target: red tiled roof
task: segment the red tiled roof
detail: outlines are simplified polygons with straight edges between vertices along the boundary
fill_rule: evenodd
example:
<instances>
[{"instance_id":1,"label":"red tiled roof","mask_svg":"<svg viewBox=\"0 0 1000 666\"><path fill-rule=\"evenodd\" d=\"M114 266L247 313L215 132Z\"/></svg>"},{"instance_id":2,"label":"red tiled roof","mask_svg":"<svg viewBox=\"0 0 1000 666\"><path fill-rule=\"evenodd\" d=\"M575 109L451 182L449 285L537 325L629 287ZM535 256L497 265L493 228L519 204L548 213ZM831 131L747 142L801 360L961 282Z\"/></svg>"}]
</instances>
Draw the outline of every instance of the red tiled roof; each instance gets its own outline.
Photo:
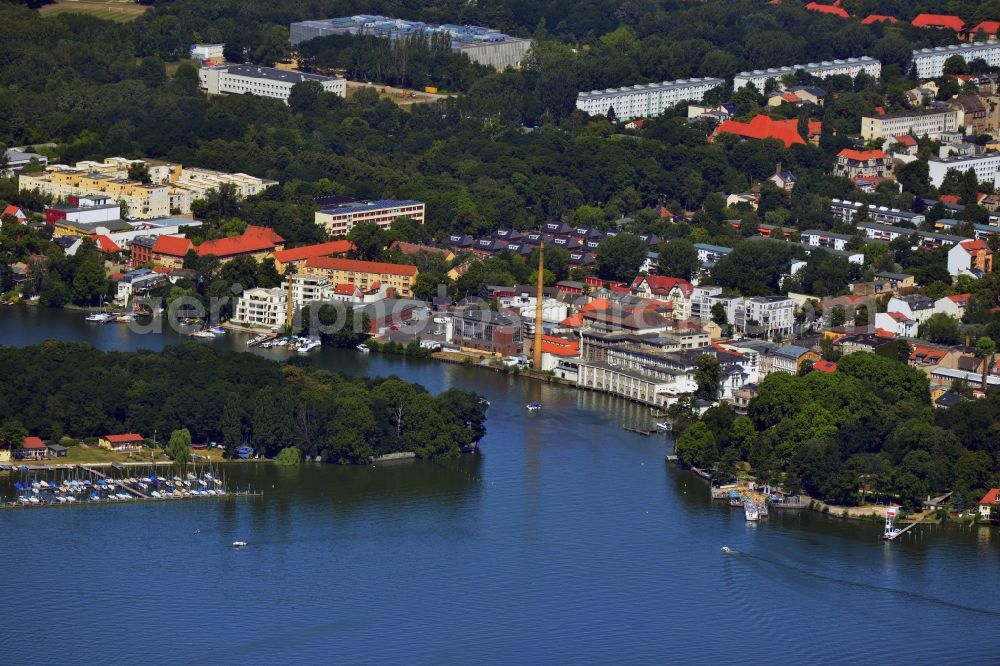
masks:
<instances>
[{"instance_id":1,"label":"red tiled roof","mask_svg":"<svg viewBox=\"0 0 1000 666\"><path fill-rule=\"evenodd\" d=\"M837 368L836 363L831 362L824 360L818 360L812 366L813 370L824 373L832 373L836 372Z\"/></svg>"},{"instance_id":2,"label":"red tiled roof","mask_svg":"<svg viewBox=\"0 0 1000 666\"><path fill-rule=\"evenodd\" d=\"M576 313L569 316L560 322L560 325L575 328L579 327L583 325L583 318L580 313Z\"/></svg>"},{"instance_id":3,"label":"red tiled roof","mask_svg":"<svg viewBox=\"0 0 1000 666\"><path fill-rule=\"evenodd\" d=\"M667 294L676 287L680 289L682 293L690 293L693 288L688 281L681 278L666 276L649 275L637 277L632 288L637 288L644 280L654 294Z\"/></svg>"},{"instance_id":4,"label":"red tiled roof","mask_svg":"<svg viewBox=\"0 0 1000 666\"><path fill-rule=\"evenodd\" d=\"M786 101L792 103L798 103L802 101L798 96L793 93L786 92L781 94L781 98Z\"/></svg>"},{"instance_id":5,"label":"red tiled roof","mask_svg":"<svg viewBox=\"0 0 1000 666\"><path fill-rule=\"evenodd\" d=\"M128 433L126 434L105 435L104 439L111 443L121 443L142 442L144 438L141 434L135 433Z\"/></svg>"},{"instance_id":6,"label":"red tiled roof","mask_svg":"<svg viewBox=\"0 0 1000 666\"><path fill-rule=\"evenodd\" d=\"M908 134L900 135L894 137L895 141L900 144L909 147L913 147L917 146L917 141L913 136Z\"/></svg>"},{"instance_id":7,"label":"red tiled roof","mask_svg":"<svg viewBox=\"0 0 1000 666\"><path fill-rule=\"evenodd\" d=\"M840 151L837 156L840 157L844 157L850 160L862 162L874 159L886 159L886 154L881 150L876 150L862 151L845 148Z\"/></svg>"},{"instance_id":8,"label":"red tiled roof","mask_svg":"<svg viewBox=\"0 0 1000 666\"><path fill-rule=\"evenodd\" d=\"M155 254L183 258L186 254L193 246L191 240L183 237L171 236L159 236L154 244L152 251Z\"/></svg>"},{"instance_id":9,"label":"red tiled roof","mask_svg":"<svg viewBox=\"0 0 1000 666\"><path fill-rule=\"evenodd\" d=\"M292 261L297 261L313 257L328 256L345 253L355 249L354 244L346 240L338 240L330 242L299 247L277 251L274 254L275 260L281 263L286 263Z\"/></svg>"},{"instance_id":10,"label":"red tiled roof","mask_svg":"<svg viewBox=\"0 0 1000 666\"><path fill-rule=\"evenodd\" d=\"M159 265L154 265L152 268L153 272L160 274L170 274L172 270L170 267Z\"/></svg>"},{"instance_id":11,"label":"red tiled roof","mask_svg":"<svg viewBox=\"0 0 1000 666\"><path fill-rule=\"evenodd\" d=\"M611 303L609 299L605 298L595 298L580 308L580 313L606 310L611 307Z\"/></svg>"},{"instance_id":12,"label":"red tiled roof","mask_svg":"<svg viewBox=\"0 0 1000 666\"><path fill-rule=\"evenodd\" d=\"M959 195L954 195L944 194L939 196L939 201L946 204L959 204Z\"/></svg>"},{"instance_id":13,"label":"red tiled roof","mask_svg":"<svg viewBox=\"0 0 1000 666\"><path fill-rule=\"evenodd\" d=\"M108 254L115 254L121 251L121 248L111 239L108 236L99 234L95 236L94 240L96 245L101 252Z\"/></svg>"},{"instance_id":14,"label":"red tiled roof","mask_svg":"<svg viewBox=\"0 0 1000 666\"><path fill-rule=\"evenodd\" d=\"M818 120L808 120L808 127L807 131L810 139L815 136L819 136L822 132L822 121Z\"/></svg>"},{"instance_id":15,"label":"red tiled roof","mask_svg":"<svg viewBox=\"0 0 1000 666\"><path fill-rule=\"evenodd\" d=\"M357 289L357 285L350 283L339 283L335 288L335 293L338 295L344 295L349 296L354 294Z\"/></svg>"},{"instance_id":16,"label":"red tiled roof","mask_svg":"<svg viewBox=\"0 0 1000 666\"><path fill-rule=\"evenodd\" d=\"M976 252L981 250L985 250L987 254L992 254L992 252L986 243L981 239L976 239L974 240L966 240L961 242L960 244L967 252Z\"/></svg>"},{"instance_id":17,"label":"red tiled roof","mask_svg":"<svg viewBox=\"0 0 1000 666\"><path fill-rule=\"evenodd\" d=\"M195 249L200 256L212 255L221 258L273 250L275 243L267 235L261 234L244 234L237 237L230 237L206 241Z\"/></svg>"},{"instance_id":18,"label":"red tiled roof","mask_svg":"<svg viewBox=\"0 0 1000 666\"><path fill-rule=\"evenodd\" d=\"M911 24L916 27L950 29L958 32L964 30L965 25L961 18L955 16L923 13L915 17Z\"/></svg>"},{"instance_id":19,"label":"red tiled roof","mask_svg":"<svg viewBox=\"0 0 1000 666\"><path fill-rule=\"evenodd\" d=\"M974 34L978 32L984 32L995 37L1000 29L1000 21L992 20L984 20L971 29L970 33Z\"/></svg>"},{"instance_id":20,"label":"red tiled roof","mask_svg":"<svg viewBox=\"0 0 1000 666\"><path fill-rule=\"evenodd\" d=\"M23 438L22 448L29 449L42 449L46 448L44 443L39 437L35 436L27 436Z\"/></svg>"},{"instance_id":21,"label":"red tiled roof","mask_svg":"<svg viewBox=\"0 0 1000 666\"><path fill-rule=\"evenodd\" d=\"M409 255L415 255L423 253L435 254L446 257L453 254L448 250L441 248L402 241L395 241L390 245L390 249L398 249L402 254Z\"/></svg>"},{"instance_id":22,"label":"red tiled roof","mask_svg":"<svg viewBox=\"0 0 1000 666\"><path fill-rule=\"evenodd\" d=\"M580 352L580 342L576 340L570 340L556 336L542 335L541 352L548 353L559 356L570 357L578 356Z\"/></svg>"},{"instance_id":23,"label":"red tiled roof","mask_svg":"<svg viewBox=\"0 0 1000 666\"><path fill-rule=\"evenodd\" d=\"M984 496L980 501L979 504L984 505L988 505L1000 503L1000 489L996 488L991 488Z\"/></svg>"},{"instance_id":24,"label":"red tiled roof","mask_svg":"<svg viewBox=\"0 0 1000 666\"><path fill-rule=\"evenodd\" d=\"M338 270L365 273L386 274L410 276L416 275L417 270L415 266L409 265L387 263L328 257L310 257L306 263L306 267L324 270Z\"/></svg>"},{"instance_id":25,"label":"red tiled roof","mask_svg":"<svg viewBox=\"0 0 1000 666\"><path fill-rule=\"evenodd\" d=\"M877 337L886 338L894 338L895 334L891 331L881 328L876 328L875 333Z\"/></svg>"},{"instance_id":26,"label":"red tiled roof","mask_svg":"<svg viewBox=\"0 0 1000 666\"><path fill-rule=\"evenodd\" d=\"M806 143L798 133L797 127L798 123L797 119L781 120L774 120L764 115L757 115L748 123L731 120L726 120L715 130L714 135L727 133L746 138L763 139L771 138L780 140L788 147L797 144L803 145Z\"/></svg>"},{"instance_id":27,"label":"red tiled roof","mask_svg":"<svg viewBox=\"0 0 1000 666\"><path fill-rule=\"evenodd\" d=\"M821 4L814 2L810 2L805 5L805 9L811 11L815 11L844 18L850 18L849 14L842 7L837 6Z\"/></svg>"},{"instance_id":28,"label":"red tiled roof","mask_svg":"<svg viewBox=\"0 0 1000 666\"><path fill-rule=\"evenodd\" d=\"M888 315L893 319L898 322L907 322L912 320L904 314L899 312L889 312Z\"/></svg>"},{"instance_id":29,"label":"red tiled roof","mask_svg":"<svg viewBox=\"0 0 1000 666\"><path fill-rule=\"evenodd\" d=\"M916 346L909 357L909 361L915 361L922 358L925 363L938 364L945 356L945 352L941 350L929 348L930 347Z\"/></svg>"},{"instance_id":30,"label":"red tiled roof","mask_svg":"<svg viewBox=\"0 0 1000 666\"><path fill-rule=\"evenodd\" d=\"M284 243L286 240L271 228L267 227L252 225L248 225L242 234L245 236L249 236L262 238L270 241L275 245Z\"/></svg>"},{"instance_id":31,"label":"red tiled roof","mask_svg":"<svg viewBox=\"0 0 1000 666\"><path fill-rule=\"evenodd\" d=\"M865 25L869 25L880 22L898 23L898 19L892 16L884 15L871 14L861 21Z\"/></svg>"},{"instance_id":32,"label":"red tiled roof","mask_svg":"<svg viewBox=\"0 0 1000 666\"><path fill-rule=\"evenodd\" d=\"M971 294L967 293L963 294L959 294L948 296L949 300L959 304L967 303L971 297Z\"/></svg>"},{"instance_id":33,"label":"red tiled roof","mask_svg":"<svg viewBox=\"0 0 1000 666\"><path fill-rule=\"evenodd\" d=\"M0 216L26 217L23 213L20 208L12 204L8 204L0 214Z\"/></svg>"}]
</instances>

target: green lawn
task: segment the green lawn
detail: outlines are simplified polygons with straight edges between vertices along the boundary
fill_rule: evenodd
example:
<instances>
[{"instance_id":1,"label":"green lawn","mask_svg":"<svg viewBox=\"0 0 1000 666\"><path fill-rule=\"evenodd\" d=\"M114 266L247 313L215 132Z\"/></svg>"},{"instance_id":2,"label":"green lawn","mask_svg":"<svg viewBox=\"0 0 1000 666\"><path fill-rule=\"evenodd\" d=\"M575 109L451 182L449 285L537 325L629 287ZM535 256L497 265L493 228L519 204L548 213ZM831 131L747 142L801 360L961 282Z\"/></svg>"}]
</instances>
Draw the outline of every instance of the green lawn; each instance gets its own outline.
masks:
<instances>
[{"instance_id":1,"label":"green lawn","mask_svg":"<svg viewBox=\"0 0 1000 666\"><path fill-rule=\"evenodd\" d=\"M39 11L42 16L54 16L59 14L72 13L89 14L104 19L122 23L133 20L146 11L147 6L138 5L128 0L108 0L104 1L96 0L60 0L55 4L42 6Z\"/></svg>"}]
</instances>

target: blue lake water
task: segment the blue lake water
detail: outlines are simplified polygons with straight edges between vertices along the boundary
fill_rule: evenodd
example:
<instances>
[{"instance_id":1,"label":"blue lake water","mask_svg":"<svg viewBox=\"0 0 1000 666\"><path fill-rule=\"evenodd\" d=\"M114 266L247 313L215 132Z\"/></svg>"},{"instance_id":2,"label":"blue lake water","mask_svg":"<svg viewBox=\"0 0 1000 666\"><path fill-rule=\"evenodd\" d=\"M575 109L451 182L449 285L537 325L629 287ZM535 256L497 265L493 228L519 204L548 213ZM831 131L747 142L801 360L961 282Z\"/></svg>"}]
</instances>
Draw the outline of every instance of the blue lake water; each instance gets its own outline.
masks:
<instances>
[{"instance_id":1,"label":"blue lake water","mask_svg":"<svg viewBox=\"0 0 1000 666\"><path fill-rule=\"evenodd\" d=\"M351 374L398 375L437 392L455 385L476 390L492 401L482 453L446 463L411 462L375 467L304 466L285 470L266 464L225 467L230 483L264 490L262 498L0 511L7 573L0 594L9 617L0 630L0 663L140 662L191 664L324 663L703 663L735 658L747 663L933 663L996 664L1000 658L1000 534L987 528L928 527L896 543L882 543L879 525L839 521L808 512L774 513L761 524L747 524L740 512L710 501L705 482L663 463L670 440L626 433L621 426L652 423L645 409L618 399L437 362L322 349L310 362ZM105 349L156 349L181 339L173 335L136 335L123 326L87 324L78 313L0 307L0 344L29 345L47 338L86 341ZM243 336L202 343L245 350ZM523 407L529 400L541 400L544 410L530 414ZM230 547L237 538L250 542L244 551ZM288 352L259 352L280 359ZM723 555L723 544L740 552Z\"/></svg>"}]
</instances>

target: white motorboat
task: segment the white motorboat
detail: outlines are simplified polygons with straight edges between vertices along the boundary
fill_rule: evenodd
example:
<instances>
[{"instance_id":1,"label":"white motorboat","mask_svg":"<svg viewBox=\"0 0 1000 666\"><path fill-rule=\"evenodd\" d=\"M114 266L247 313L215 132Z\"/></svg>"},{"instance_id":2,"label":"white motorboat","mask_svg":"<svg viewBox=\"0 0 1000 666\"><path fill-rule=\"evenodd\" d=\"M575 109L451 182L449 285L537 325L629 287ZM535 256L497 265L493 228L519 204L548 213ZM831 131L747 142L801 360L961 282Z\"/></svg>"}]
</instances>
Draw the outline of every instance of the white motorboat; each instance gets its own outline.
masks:
<instances>
[{"instance_id":1,"label":"white motorboat","mask_svg":"<svg viewBox=\"0 0 1000 666\"><path fill-rule=\"evenodd\" d=\"M526 407L529 411L539 411L542 407L541 402L534 401L527 404Z\"/></svg>"},{"instance_id":2,"label":"white motorboat","mask_svg":"<svg viewBox=\"0 0 1000 666\"><path fill-rule=\"evenodd\" d=\"M321 342L317 339L310 339L306 341L301 343L296 351L303 354L311 351L316 348L321 346Z\"/></svg>"},{"instance_id":3,"label":"white motorboat","mask_svg":"<svg viewBox=\"0 0 1000 666\"><path fill-rule=\"evenodd\" d=\"M201 330L190 333L191 337L202 338L210 338L214 339L216 336L211 331L207 330Z\"/></svg>"},{"instance_id":4,"label":"white motorboat","mask_svg":"<svg viewBox=\"0 0 1000 666\"><path fill-rule=\"evenodd\" d=\"M232 545L233 545L234 548L243 548L247 546L248 545L246 541L234 541Z\"/></svg>"},{"instance_id":5,"label":"white motorboat","mask_svg":"<svg viewBox=\"0 0 1000 666\"><path fill-rule=\"evenodd\" d=\"M656 427L659 431L666 432L672 431L672 424L669 422L657 422Z\"/></svg>"},{"instance_id":6,"label":"white motorboat","mask_svg":"<svg viewBox=\"0 0 1000 666\"><path fill-rule=\"evenodd\" d=\"M747 521L757 521L760 517L760 511L758 505L754 502L750 500L744 501L745 517Z\"/></svg>"},{"instance_id":7,"label":"white motorboat","mask_svg":"<svg viewBox=\"0 0 1000 666\"><path fill-rule=\"evenodd\" d=\"M363 344L359 344L356 348L363 353L368 353L371 351L370 350L367 346Z\"/></svg>"}]
</instances>

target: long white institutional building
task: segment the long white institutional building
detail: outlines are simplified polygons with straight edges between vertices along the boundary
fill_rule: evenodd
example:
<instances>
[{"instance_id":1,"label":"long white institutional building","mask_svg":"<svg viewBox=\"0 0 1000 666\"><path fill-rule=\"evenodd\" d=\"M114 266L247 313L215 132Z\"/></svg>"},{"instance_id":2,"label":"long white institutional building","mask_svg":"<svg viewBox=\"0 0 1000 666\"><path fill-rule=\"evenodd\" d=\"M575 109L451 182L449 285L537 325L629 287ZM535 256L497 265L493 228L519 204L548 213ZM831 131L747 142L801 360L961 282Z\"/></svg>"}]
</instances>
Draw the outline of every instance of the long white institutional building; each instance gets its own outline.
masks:
<instances>
[{"instance_id":1,"label":"long white institutional building","mask_svg":"<svg viewBox=\"0 0 1000 666\"><path fill-rule=\"evenodd\" d=\"M610 107L614 109L615 117L620 121L661 115L664 110L683 101L700 101L708 90L725 85L724 80L716 78L693 78L637 85L578 93L576 107L590 115L606 115Z\"/></svg>"},{"instance_id":2,"label":"long white institutional building","mask_svg":"<svg viewBox=\"0 0 1000 666\"><path fill-rule=\"evenodd\" d=\"M995 67L1000 66L1000 41L993 40L986 42L962 44L913 50L912 57L918 79L936 78L943 75L945 61L955 55L959 55L968 63L977 59L982 59L989 65Z\"/></svg>"},{"instance_id":3,"label":"long white institutional building","mask_svg":"<svg viewBox=\"0 0 1000 666\"><path fill-rule=\"evenodd\" d=\"M778 81L786 75L792 75L802 69L814 77L821 78L836 75L846 75L854 77L863 72L876 78L880 77L881 69L881 61L868 56L790 66L741 72L734 77L733 90L738 90L752 83L761 92L769 78Z\"/></svg>"},{"instance_id":4,"label":"long white institutional building","mask_svg":"<svg viewBox=\"0 0 1000 666\"><path fill-rule=\"evenodd\" d=\"M1000 181L1000 153L989 153L981 156L960 156L928 160L928 171L931 184L935 187L940 187L949 170L964 172L971 170L975 173L978 182L993 184Z\"/></svg>"},{"instance_id":5,"label":"long white institutional building","mask_svg":"<svg viewBox=\"0 0 1000 666\"><path fill-rule=\"evenodd\" d=\"M250 93L254 95L280 99L287 103L292 87L299 82L312 80L319 82L325 91L334 93L342 97L346 97L346 79L249 65L224 65L215 67L203 67L198 71L202 90L209 94L239 94Z\"/></svg>"}]
</instances>

